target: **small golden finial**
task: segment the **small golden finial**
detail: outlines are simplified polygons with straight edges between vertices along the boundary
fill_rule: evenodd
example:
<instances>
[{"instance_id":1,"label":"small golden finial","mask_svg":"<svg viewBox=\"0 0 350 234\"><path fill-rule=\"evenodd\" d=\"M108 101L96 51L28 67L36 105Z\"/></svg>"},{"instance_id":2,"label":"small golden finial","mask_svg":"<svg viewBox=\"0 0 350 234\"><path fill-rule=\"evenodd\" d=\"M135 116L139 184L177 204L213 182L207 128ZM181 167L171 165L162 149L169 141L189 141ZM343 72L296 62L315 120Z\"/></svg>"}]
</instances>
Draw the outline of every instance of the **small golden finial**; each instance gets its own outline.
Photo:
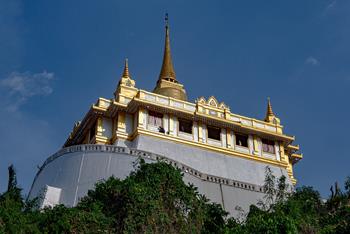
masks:
<instances>
[{"instance_id":1,"label":"small golden finial","mask_svg":"<svg viewBox=\"0 0 350 234\"><path fill-rule=\"evenodd\" d=\"M267 114L269 116L274 116L274 114L272 109L271 100L270 102L270 97L266 98L268 99Z\"/></svg>"},{"instance_id":2,"label":"small golden finial","mask_svg":"<svg viewBox=\"0 0 350 234\"><path fill-rule=\"evenodd\" d=\"M267 109L266 113L265 122L272 122L275 116L272 109L271 100L270 102L270 97L267 98L268 102Z\"/></svg>"},{"instance_id":3,"label":"small golden finial","mask_svg":"<svg viewBox=\"0 0 350 234\"><path fill-rule=\"evenodd\" d=\"M124 96L125 94L125 89L131 88L135 88L135 82L131 77L129 73L128 63L128 59L126 58L125 60L123 74L122 72L122 76L120 79L118 83L118 85L114 93L116 101L119 97L119 95L121 92Z\"/></svg>"},{"instance_id":4,"label":"small golden finial","mask_svg":"<svg viewBox=\"0 0 350 234\"><path fill-rule=\"evenodd\" d=\"M124 69L122 77L125 78L130 78L130 76L128 66L128 59L126 58L125 60Z\"/></svg>"}]
</instances>

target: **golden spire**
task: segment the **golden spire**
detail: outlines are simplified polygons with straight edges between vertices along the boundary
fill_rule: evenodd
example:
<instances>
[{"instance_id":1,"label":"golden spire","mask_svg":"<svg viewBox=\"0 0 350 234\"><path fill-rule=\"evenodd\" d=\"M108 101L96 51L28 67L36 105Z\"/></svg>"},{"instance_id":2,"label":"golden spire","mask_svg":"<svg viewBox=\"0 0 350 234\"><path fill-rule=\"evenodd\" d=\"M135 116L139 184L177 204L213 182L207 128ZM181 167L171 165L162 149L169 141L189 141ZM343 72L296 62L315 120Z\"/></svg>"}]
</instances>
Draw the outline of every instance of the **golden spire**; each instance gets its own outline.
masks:
<instances>
[{"instance_id":1,"label":"golden spire","mask_svg":"<svg viewBox=\"0 0 350 234\"><path fill-rule=\"evenodd\" d=\"M172 62L171 54L170 49L169 26L168 23L168 14L166 14L165 19L166 25L165 27L166 31L165 44L163 60L161 71L155 88L153 91L154 93L174 98L181 100L187 101L187 97L186 92L182 84L179 83L176 79L176 77Z\"/></svg>"},{"instance_id":2,"label":"golden spire","mask_svg":"<svg viewBox=\"0 0 350 234\"><path fill-rule=\"evenodd\" d=\"M267 122L272 122L275 117L275 114L273 112L272 107L269 96L268 98L268 102L266 115L265 120Z\"/></svg>"},{"instance_id":3,"label":"golden spire","mask_svg":"<svg viewBox=\"0 0 350 234\"><path fill-rule=\"evenodd\" d=\"M161 71L159 76L159 80L161 79L165 79L177 83L176 79L176 75L174 70L171 56L170 43L169 30L168 15L166 12L165 19L165 23L166 23L165 27L166 31L165 40L165 46L164 50L163 61Z\"/></svg>"},{"instance_id":4,"label":"golden spire","mask_svg":"<svg viewBox=\"0 0 350 234\"><path fill-rule=\"evenodd\" d=\"M130 78L130 76L128 66L128 59L127 58L125 59L124 70L122 76L124 78Z\"/></svg>"},{"instance_id":5,"label":"golden spire","mask_svg":"<svg viewBox=\"0 0 350 234\"><path fill-rule=\"evenodd\" d=\"M268 116L274 116L274 114L272 108L271 101L270 103L270 99L268 96L268 100L267 113Z\"/></svg>"}]
</instances>

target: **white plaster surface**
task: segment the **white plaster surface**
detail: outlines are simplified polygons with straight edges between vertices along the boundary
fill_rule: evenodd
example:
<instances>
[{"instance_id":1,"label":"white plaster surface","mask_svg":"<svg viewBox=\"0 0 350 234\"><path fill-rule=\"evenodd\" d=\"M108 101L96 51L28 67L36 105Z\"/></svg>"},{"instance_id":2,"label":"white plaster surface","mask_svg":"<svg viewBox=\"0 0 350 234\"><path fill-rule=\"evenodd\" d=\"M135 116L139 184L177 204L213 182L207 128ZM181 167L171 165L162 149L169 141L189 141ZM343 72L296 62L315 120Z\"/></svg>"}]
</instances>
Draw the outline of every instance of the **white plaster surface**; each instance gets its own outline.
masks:
<instances>
[{"instance_id":1,"label":"white plaster surface","mask_svg":"<svg viewBox=\"0 0 350 234\"><path fill-rule=\"evenodd\" d=\"M262 185L264 182L266 164L257 162L256 161L230 156L223 154L201 149L201 148L186 145L170 141L147 136L138 136L132 143L132 148L135 148L162 155L166 155L166 157L173 159L192 167L205 173L220 176L226 178L230 178L235 179L249 183ZM286 170L271 165L270 167L277 178L283 174L288 178Z\"/></svg>"},{"instance_id":2,"label":"white plaster surface","mask_svg":"<svg viewBox=\"0 0 350 234\"><path fill-rule=\"evenodd\" d=\"M184 171L184 178L185 182L192 183L198 188L199 192L203 193L212 201L223 205L233 216L238 215L237 206L239 206L247 212L250 205L255 203L265 195L256 189L251 190L233 186L233 182L228 183L229 180L240 181L256 188L264 184L265 170L265 164L254 161L226 155L205 150L195 147L147 136L139 136L133 141L118 141L117 144L126 148L119 148L111 146L97 145L90 145L74 146L83 148L79 151L73 151L74 147L63 149L48 159L37 175L33 183L29 196L31 198L38 196L48 186L56 188L60 190L60 196L46 194L45 199L50 200L52 204L59 202L68 206L74 206L87 193L89 189L93 189L96 182L106 179L113 175L118 178L122 179L129 175L135 168L135 161L137 161L139 156L144 156L145 162L155 162L155 158L152 158L146 155L162 155L162 157L172 160L180 165L185 165L197 171L195 176L192 169ZM269 166L277 178L283 174L287 177L287 182L290 183L286 171L274 166ZM198 177L198 173L204 175ZM132 154L132 151L137 152Z\"/></svg>"},{"instance_id":3,"label":"white plaster surface","mask_svg":"<svg viewBox=\"0 0 350 234\"><path fill-rule=\"evenodd\" d=\"M188 133L179 131L178 134L179 137L187 140L193 141L193 135Z\"/></svg>"},{"instance_id":4,"label":"white plaster surface","mask_svg":"<svg viewBox=\"0 0 350 234\"><path fill-rule=\"evenodd\" d=\"M60 200L61 193L61 189L59 188L54 187L47 185L46 185L45 189L44 198L41 206L42 208L49 207L53 207L58 204L59 204Z\"/></svg>"},{"instance_id":5,"label":"white plaster surface","mask_svg":"<svg viewBox=\"0 0 350 234\"><path fill-rule=\"evenodd\" d=\"M222 142L221 141L209 138L208 137L207 142L210 146L211 145L219 147L222 147Z\"/></svg>"}]
</instances>

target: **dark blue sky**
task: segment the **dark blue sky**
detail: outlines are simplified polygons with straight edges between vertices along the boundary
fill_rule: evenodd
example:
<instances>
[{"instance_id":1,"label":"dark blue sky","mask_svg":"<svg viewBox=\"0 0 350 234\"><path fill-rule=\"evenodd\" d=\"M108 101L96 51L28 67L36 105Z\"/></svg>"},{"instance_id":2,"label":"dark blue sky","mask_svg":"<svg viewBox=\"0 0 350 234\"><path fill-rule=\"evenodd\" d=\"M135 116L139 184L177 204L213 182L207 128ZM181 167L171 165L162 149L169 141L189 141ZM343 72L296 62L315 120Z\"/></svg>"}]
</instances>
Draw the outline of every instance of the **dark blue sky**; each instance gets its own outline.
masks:
<instances>
[{"instance_id":1,"label":"dark blue sky","mask_svg":"<svg viewBox=\"0 0 350 234\"><path fill-rule=\"evenodd\" d=\"M349 106L350 92L350 0L250 1L163 1L119 1L115 0L93 1L44 1L0 0L0 192L5 189L7 181L7 166L12 162L17 169L19 183L27 193L38 166L61 147L76 121L81 120L91 104L99 97L111 98L122 72L123 60L128 56L131 75L140 89L152 90L159 74L164 44L164 12L169 11L171 42L174 64L178 79L184 84L190 99L194 101L197 97L213 95L230 106L232 112L260 119L264 117L267 97L271 97L273 108L285 127L285 133L295 135L305 157L295 168L295 175L301 185L311 185L320 190L323 196L327 196L330 185L336 181L343 183L345 177L350 175L350 110Z\"/></svg>"}]
</instances>

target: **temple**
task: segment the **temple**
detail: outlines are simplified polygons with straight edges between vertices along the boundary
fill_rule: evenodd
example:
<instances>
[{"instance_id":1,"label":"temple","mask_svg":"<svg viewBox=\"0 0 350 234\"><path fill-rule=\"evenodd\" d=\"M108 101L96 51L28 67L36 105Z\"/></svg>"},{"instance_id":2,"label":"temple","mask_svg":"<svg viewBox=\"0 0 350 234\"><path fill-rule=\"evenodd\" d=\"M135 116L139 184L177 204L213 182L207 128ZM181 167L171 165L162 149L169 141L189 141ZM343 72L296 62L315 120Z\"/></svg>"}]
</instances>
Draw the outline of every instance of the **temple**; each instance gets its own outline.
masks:
<instances>
[{"instance_id":1,"label":"temple","mask_svg":"<svg viewBox=\"0 0 350 234\"><path fill-rule=\"evenodd\" d=\"M293 165L303 158L298 145L294 145L295 137L285 134L279 118L273 112L270 99L268 99L266 117L262 120L242 116L231 112L229 106L212 96L207 98L201 97L193 102L188 100L184 86L176 76L171 56L169 26L166 16L164 55L158 80L152 92L141 89L136 86L135 78L130 74L128 60L125 60L123 72L111 99L99 98L90 108L82 121L77 122L61 150L49 157L39 169L30 191L29 197L42 196L42 206L52 206L58 204L73 206L92 188L97 181L113 176L123 179L134 169L134 164L140 157L150 163L163 160L183 170L185 182L192 183L212 201L221 204L233 217L243 210L248 211L250 204L256 204L264 195L263 187L266 166L269 166L276 177L285 175L291 188L297 183L293 173Z\"/></svg>"}]
</instances>

